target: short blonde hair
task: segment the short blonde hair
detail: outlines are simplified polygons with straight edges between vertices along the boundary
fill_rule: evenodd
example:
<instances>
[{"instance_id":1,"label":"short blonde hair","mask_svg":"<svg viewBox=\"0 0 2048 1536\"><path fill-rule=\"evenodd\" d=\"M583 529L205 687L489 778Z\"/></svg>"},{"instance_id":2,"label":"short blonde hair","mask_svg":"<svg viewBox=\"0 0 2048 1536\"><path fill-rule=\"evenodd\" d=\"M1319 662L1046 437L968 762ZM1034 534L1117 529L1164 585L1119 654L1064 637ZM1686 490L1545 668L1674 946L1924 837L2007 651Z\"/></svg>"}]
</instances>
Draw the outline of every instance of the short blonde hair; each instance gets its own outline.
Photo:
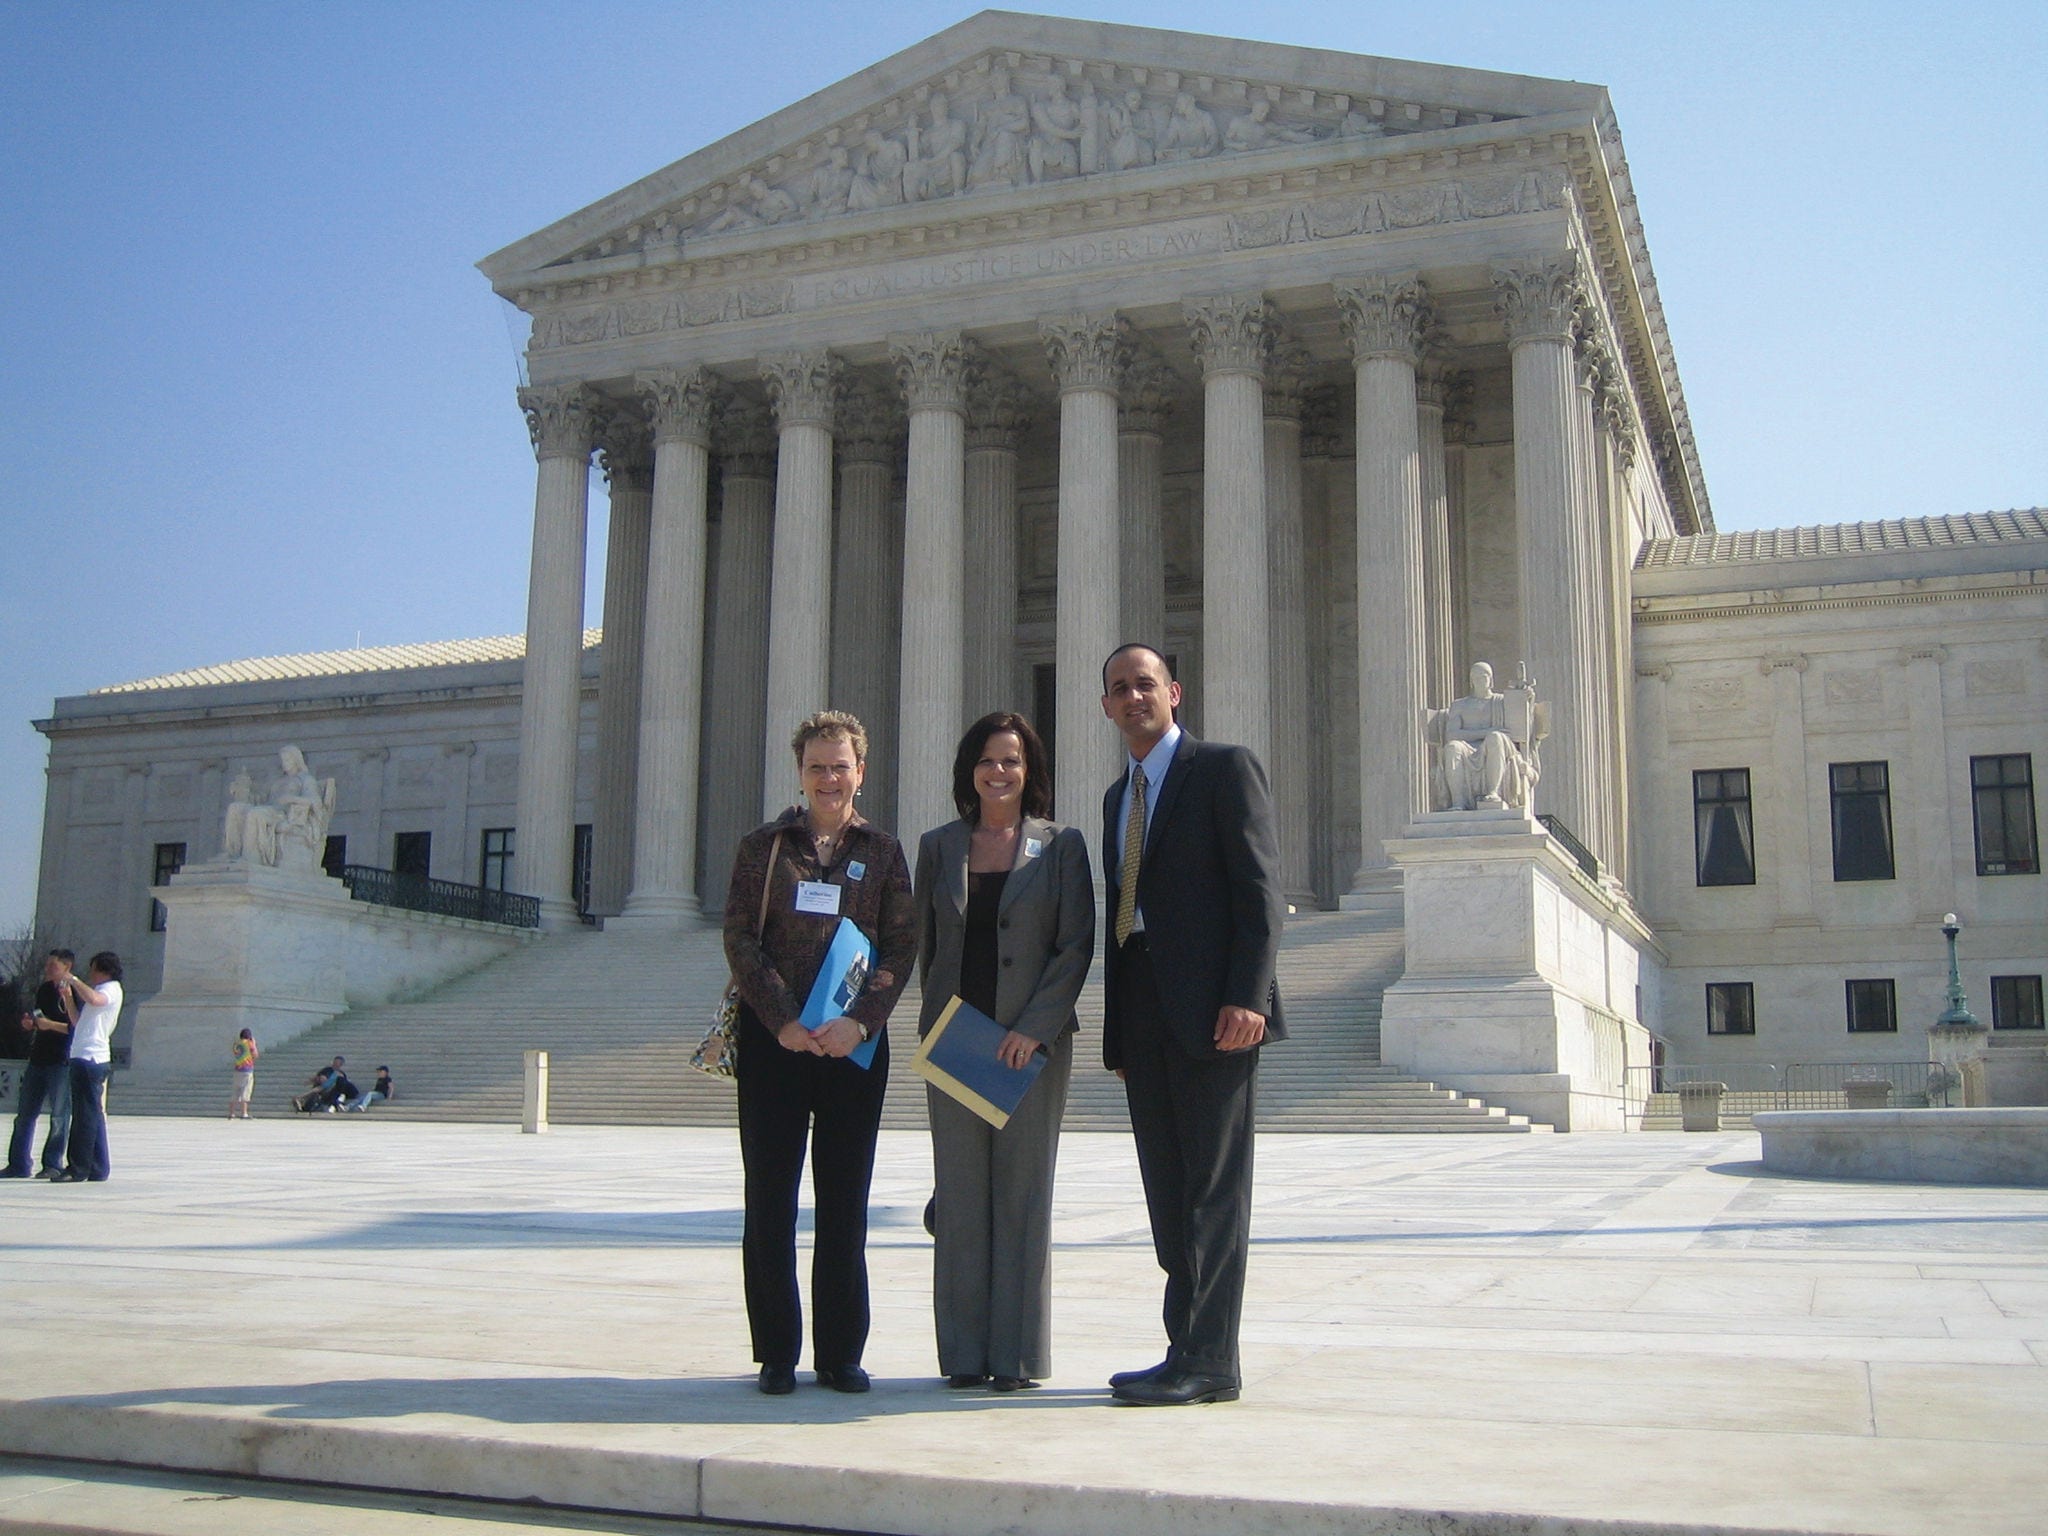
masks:
<instances>
[{"instance_id":1,"label":"short blonde hair","mask_svg":"<svg viewBox=\"0 0 2048 1536\"><path fill-rule=\"evenodd\" d=\"M868 749L868 738L862 723L852 713L836 710L820 710L801 721L792 738L791 747L801 769L805 746L814 739L845 741L851 745L857 763L864 764Z\"/></svg>"}]
</instances>

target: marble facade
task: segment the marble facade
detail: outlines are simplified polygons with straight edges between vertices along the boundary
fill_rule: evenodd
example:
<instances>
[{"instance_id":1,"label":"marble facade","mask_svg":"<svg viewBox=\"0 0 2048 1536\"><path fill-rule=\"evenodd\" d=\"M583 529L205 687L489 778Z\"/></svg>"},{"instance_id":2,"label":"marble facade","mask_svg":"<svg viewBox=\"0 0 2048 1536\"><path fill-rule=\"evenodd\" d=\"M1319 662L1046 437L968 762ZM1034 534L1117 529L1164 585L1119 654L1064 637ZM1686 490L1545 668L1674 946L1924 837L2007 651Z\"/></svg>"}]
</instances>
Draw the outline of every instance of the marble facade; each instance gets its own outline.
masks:
<instances>
[{"instance_id":1,"label":"marble facade","mask_svg":"<svg viewBox=\"0 0 2048 1536\"><path fill-rule=\"evenodd\" d=\"M961 726L996 706L1031 714L1055 748L1062 814L1089 829L1119 748L1098 714L1096 666L1123 639L1159 643L1189 686L1191 730L1255 746L1272 769L1289 887L1299 905L1401 908L1397 844L1432 802L1425 708L1451 705L1482 658L1503 687L1524 671L1553 712L1533 801L1599 859L1598 900L1639 947L1640 969L1586 1006L1659 1033L1676 1061L1861 1060L1871 1042L1842 1034L1843 977L1896 973L1903 1022L1940 990L1930 914L1959 911L1973 999L1993 974L2048 972L2040 876L1977 877L1970 839L1969 757L2003 751L2048 764L2044 532L2039 514L1934 521L1940 537L1845 529L1717 537L1613 110L1602 87L1082 22L985 12L671 165L480 262L493 288L532 317L523 409L536 458L527 634L483 658L338 658L327 676L257 663L57 703L40 902L46 930L108 935L148 991L150 850L188 826L192 860L211 858L227 777L289 738L341 786L333 830L380 864L395 832L434 827L432 874L478 883L485 829L514 829L511 887L543 897L546 918L674 930L715 916L736 837L794 797L789 730L823 703L859 712L875 744L865 812L911 836L948 815L945 774ZM1900 876L1884 891L1830 880L1826 767L1845 755L1893 762ZM1754 886L1705 890L1692 878L1693 772L1752 769L1759 855ZM1754 981L1759 1034L1706 1037L1704 983ZM581 611L592 512L611 522L602 616ZM579 827L588 847L588 892L574 889Z\"/></svg>"}]
</instances>

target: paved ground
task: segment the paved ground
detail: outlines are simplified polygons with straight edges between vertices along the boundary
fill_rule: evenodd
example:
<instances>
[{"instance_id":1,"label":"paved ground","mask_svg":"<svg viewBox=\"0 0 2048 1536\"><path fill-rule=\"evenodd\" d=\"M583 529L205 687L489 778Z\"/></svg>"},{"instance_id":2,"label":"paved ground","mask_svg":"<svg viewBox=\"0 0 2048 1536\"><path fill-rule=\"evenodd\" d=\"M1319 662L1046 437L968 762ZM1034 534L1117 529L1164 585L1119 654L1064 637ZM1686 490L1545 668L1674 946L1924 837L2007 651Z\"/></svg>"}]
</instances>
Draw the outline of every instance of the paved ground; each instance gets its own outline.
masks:
<instances>
[{"instance_id":1,"label":"paved ground","mask_svg":"<svg viewBox=\"0 0 2048 1536\"><path fill-rule=\"evenodd\" d=\"M1007 1397L946 1392L932 1375L928 1243L917 1224L929 1177L922 1138L885 1136L875 1198L873 1395L763 1398L753 1390L739 1299L737 1149L726 1132L585 1127L533 1138L490 1127L379 1123L374 1115L288 1122L115 1119L115 1180L100 1186L0 1185L0 1452L677 1516L937 1536L1285 1533L1801 1531L2039 1536L2048 1514L2048 1190L1802 1182L1763 1174L1754 1136L1264 1137L1242 1403L1150 1412L1110 1406L1103 1378L1158 1356L1157 1278L1126 1139L1072 1135L1064 1142L1056 1224L1056 1377L1041 1391ZM75 1510L80 1529L158 1529L112 1518L136 1487L0 1463L0 1529L16 1496Z\"/></svg>"}]
</instances>

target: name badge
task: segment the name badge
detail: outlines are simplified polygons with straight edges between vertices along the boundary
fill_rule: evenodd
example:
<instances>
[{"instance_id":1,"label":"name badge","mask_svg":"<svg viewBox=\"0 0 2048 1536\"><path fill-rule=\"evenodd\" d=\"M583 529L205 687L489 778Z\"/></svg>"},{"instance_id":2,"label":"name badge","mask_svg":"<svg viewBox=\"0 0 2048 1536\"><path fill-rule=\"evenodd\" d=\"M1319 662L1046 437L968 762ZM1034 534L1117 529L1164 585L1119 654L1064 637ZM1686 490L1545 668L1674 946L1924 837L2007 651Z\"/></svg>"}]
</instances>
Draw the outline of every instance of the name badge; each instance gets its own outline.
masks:
<instances>
[{"instance_id":1,"label":"name badge","mask_svg":"<svg viewBox=\"0 0 2048 1536\"><path fill-rule=\"evenodd\" d=\"M840 889L836 886L825 882L803 881L798 884L795 904L798 912L836 916L840 910Z\"/></svg>"},{"instance_id":2,"label":"name badge","mask_svg":"<svg viewBox=\"0 0 2048 1536\"><path fill-rule=\"evenodd\" d=\"M858 882L863 879L865 872L865 864L860 861L850 861L847 867L847 876L850 880Z\"/></svg>"},{"instance_id":3,"label":"name badge","mask_svg":"<svg viewBox=\"0 0 2048 1536\"><path fill-rule=\"evenodd\" d=\"M1026 838L1024 845L1024 858L1029 859L1038 857L1042 850L1042 844L1040 840L1035 838Z\"/></svg>"}]
</instances>

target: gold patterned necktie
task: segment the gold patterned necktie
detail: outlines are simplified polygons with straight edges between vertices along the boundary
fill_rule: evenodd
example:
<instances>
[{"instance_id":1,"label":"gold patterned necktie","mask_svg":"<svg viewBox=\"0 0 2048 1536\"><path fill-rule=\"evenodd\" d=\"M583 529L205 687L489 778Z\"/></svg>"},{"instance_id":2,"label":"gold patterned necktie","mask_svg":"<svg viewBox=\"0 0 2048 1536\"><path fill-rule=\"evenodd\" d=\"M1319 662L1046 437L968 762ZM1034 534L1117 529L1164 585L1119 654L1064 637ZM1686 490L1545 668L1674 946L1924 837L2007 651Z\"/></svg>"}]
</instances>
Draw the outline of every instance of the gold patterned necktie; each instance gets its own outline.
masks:
<instances>
[{"instance_id":1,"label":"gold patterned necktie","mask_svg":"<svg viewBox=\"0 0 2048 1536\"><path fill-rule=\"evenodd\" d=\"M1132 771L1129 812L1127 816L1119 878L1119 898L1114 924L1114 935L1119 946L1127 942L1134 927L1137 903L1137 886L1145 832L1145 807L1146 779L1142 764L1136 764Z\"/></svg>"}]
</instances>

